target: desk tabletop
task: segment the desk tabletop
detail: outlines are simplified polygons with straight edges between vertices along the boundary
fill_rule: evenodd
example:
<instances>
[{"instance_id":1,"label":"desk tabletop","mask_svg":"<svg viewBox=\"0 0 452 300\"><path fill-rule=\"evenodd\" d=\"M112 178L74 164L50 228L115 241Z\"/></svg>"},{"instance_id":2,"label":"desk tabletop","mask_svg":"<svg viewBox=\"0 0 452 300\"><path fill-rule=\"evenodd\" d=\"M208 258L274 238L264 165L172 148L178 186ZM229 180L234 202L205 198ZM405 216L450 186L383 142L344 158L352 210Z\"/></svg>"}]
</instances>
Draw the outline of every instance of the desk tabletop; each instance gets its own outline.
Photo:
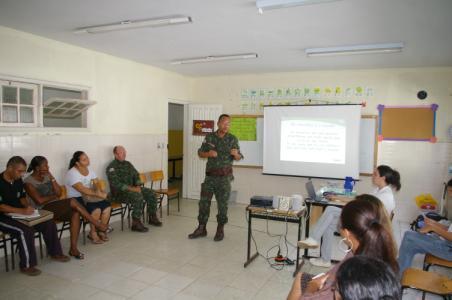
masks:
<instances>
[{"instance_id":1,"label":"desk tabletop","mask_svg":"<svg viewBox=\"0 0 452 300\"><path fill-rule=\"evenodd\" d=\"M304 212L305 208L302 209L298 211L288 210L290 211L284 211L276 209L270 209L263 207L259 207L248 205L246 208L246 210L251 212L252 213L266 214L275 216L279 216L284 217L284 216L297 217L301 217L302 213Z\"/></svg>"},{"instance_id":2,"label":"desk tabletop","mask_svg":"<svg viewBox=\"0 0 452 300\"><path fill-rule=\"evenodd\" d=\"M27 219L15 219L18 221L30 227L41 223L49 220L53 219L54 215L53 212L41 209L39 209L39 212L40 216L35 218Z\"/></svg>"},{"instance_id":3,"label":"desk tabletop","mask_svg":"<svg viewBox=\"0 0 452 300\"><path fill-rule=\"evenodd\" d=\"M338 201L318 201L310 199L306 199L305 201L310 204L316 206L332 206L341 207L345 206L348 202Z\"/></svg>"}]
</instances>

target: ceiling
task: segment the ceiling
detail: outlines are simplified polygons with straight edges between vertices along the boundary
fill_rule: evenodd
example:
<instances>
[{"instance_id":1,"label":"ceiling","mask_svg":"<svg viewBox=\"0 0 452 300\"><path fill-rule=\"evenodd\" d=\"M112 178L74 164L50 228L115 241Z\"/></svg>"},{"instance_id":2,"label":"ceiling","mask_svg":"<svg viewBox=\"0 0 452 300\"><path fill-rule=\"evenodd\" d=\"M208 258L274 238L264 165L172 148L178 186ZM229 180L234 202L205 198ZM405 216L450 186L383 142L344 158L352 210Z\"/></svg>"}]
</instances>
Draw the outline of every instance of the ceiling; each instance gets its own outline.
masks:
<instances>
[{"instance_id":1,"label":"ceiling","mask_svg":"<svg viewBox=\"0 0 452 300\"><path fill-rule=\"evenodd\" d=\"M147 64L178 73L193 76L314 70L408 67L452 66L452 0L345 0L334 2L266 11L260 16L253 0L38 0L0 0L0 26L8 27L67 43ZM193 23L189 24L152 28L146 28L97 34L76 34L72 32L75 28L113 23L125 20L139 20L176 15L192 16ZM304 48L380 43L403 42L406 48L400 53L307 58L304 52ZM215 62L181 65L170 65L172 60L213 55L222 55L258 52L259 58L248 60Z\"/></svg>"}]
</instances>

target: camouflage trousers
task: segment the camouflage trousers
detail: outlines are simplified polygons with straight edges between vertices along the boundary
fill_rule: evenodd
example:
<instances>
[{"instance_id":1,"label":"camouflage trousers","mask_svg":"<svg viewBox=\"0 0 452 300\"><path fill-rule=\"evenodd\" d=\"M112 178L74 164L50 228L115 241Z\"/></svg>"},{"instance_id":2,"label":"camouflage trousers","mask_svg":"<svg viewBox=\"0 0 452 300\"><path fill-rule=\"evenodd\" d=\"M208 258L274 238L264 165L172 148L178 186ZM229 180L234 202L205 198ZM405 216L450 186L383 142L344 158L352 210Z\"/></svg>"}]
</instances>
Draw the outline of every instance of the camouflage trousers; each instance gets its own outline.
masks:
<instances>
[{"instance_id":1,"label":"camouflage trousers","mask_svg":"<svg viewBox=\"0 0 452 300\"><path fill-rule=\"evenodd\" d=\"M216 199L218 208L217 220L218 224L226 224L228 221L227 213L228 209L228 201L230 196L231 190L231 180L230 176L207 176L201 186L201 198L199 202L199 211L198 220L200 224L207 224L208 218L209 220L211 201L214 194Z\"/></svg>"},{"instance_id":2,"label":"camouflage trousers","mask_svg":"<svg viewBox=\"0 0 452 300\"><path fill-rule=\"evenodd\" d=\"M132 192L128 191L122 191L118 192L117 199L123 203L127 203L131 205L132 213L132 217L138 219L142 217L144 203L147 203L148 214L152 214L156 213L157 207L157 200L156 196L152 190L148 188L141 188L141 193Z\"/></svg>"}]
</instances>

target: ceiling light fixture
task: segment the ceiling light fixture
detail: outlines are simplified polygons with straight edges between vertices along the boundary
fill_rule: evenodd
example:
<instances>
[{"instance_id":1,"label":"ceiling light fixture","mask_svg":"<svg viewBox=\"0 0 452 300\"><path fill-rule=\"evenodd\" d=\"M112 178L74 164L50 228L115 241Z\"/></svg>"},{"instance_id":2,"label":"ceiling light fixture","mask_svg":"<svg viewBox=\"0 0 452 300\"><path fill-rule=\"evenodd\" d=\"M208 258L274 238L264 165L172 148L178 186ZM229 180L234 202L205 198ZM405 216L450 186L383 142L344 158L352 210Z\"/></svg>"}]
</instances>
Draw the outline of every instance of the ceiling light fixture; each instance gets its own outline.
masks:
<instances>
[{"instance_id":1,"label":"ceiling light fixture","mask_svg":"<svg viewBox=\"0 0 452 300\"><path fill-rule=\"evenodd\" d=\"M289 7L305 5L318 4L328 2L340 1L338 0L256 0L256 6L261 14L262 14L264 10L274 9L285 8Z\"/></svg>"},{"instance_id":2,"label":"ceiling light fixture","mask_svg":"<svg viewBox=\"0 0 452 300\"><path fill-rule=\"evenodd\" d=\"M404 47L404 43L398 42L400 43L393 43L373 44L363 45L341 46L334 47L314 48L309 48L305 49L305 52L308 57L329 56L346 55L363 54L367 54L390 53L401 52Z\"/></svg>"},{"instance_id":3,"label":"ceiling light fixture","mask_svg":"<svg viewBox=\"0 0 452 300\"><path fill-rule=\"evenodd\" d=\"M214 56L210 56L195 58L184 59L172 61L171 64L174 65L188 64L197 63L214 62L221 61L234 60L249 59L253 59L258 58L258 54L254 53L248 53L244 54L236 54L230 55Z\"/></svg>"},{"instance_id":4,"label":"ceiling light fixture","mask_svg":"<svg viewBox=\"0 0 452 300\"><path fill-rule=\"evenodd\" d=\"M171 25L191 23L192 21L191 17L187 16L177 16L173 17L159 18L154 19L142 20L137 20L133 21L129 20L122 21L118 23L109 24L79 28L75 29L73 32L76 34L81 34L90 33L92 34L108 32L133 29L147 27L155 27Z\"/></svg>"}]
</instances>

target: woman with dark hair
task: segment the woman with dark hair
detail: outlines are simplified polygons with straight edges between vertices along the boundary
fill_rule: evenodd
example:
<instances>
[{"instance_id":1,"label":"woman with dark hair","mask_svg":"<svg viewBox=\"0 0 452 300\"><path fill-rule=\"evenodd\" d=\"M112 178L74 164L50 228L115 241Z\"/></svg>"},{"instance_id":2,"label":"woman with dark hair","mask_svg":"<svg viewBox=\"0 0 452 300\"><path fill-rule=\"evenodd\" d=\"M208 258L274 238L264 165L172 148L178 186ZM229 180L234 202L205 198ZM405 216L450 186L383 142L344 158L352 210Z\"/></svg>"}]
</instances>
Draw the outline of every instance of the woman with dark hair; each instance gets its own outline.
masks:
<instances>
[{"instance_id":1,"label":"woman with dark hair","mask_svg":"<svg viewBox=\"0 0 452 300\"><path fill-rule=\"evenodd\" d=\"M347 253L345 260L354 255L363 255L375 258L379 258L388 264L394 272L398 272L398 266L395 253L395 244L391 234L384 225L388 222L386 214L382 215L376 207L368 201L362 200L356 200L350 202L344 206L341 214L340 219L342 225L341 234L343 238L339 246L340 249ZM336 273L341 264L340 262L324 275L314 278L305 273L301 273L297 274L287 300L303 299L332 299L333 295L331 288L335 285L336 279ZM306 288L302 291L302 282Z\"/></svg>"},{"instance_id":2,"label":"woman with dark hair","mask_svg":"<svg viewBox=\"0 0 452 300\"><path fill-rule=\"evenodd\" d=\"M97 188L97 176L94 171L89 168L90 161L87 155L81 151L76 151L70 161L69 166L69 170L66 175L65 183L68 191L68 197L73 197L80 201L84 202L87 210L95 220L107 226L110 218L111 206L109 202L105 200L107 196L106 192ZM105 231L96 231L96 227L92 224L90 224L90 232L87 237L95 244L101 244L104 242L109 240Z\"/></svg>"},{"instance_id":3,"label":"woman with dark hair","mask_svg":"<svg viewBox=\"0 0 452 300\"><path fill-rule=\"evenodd\" d=\"M325 267L331 267L332 244L334 240L334 232L338 230L338 220L342 209L334 206L328 206L317 222L309 237L299 242L299 247L310 248L317 248L320 244L320 240L322 240L321 251L321 258L311 258L310 263L316 266ZM370 194L378 198L383 204L387 211L388 215L392 214L395 207L395 202L392 188L398 191L401 187L399 172L385 165L380 165L374 170L372 177L372 183L377 187L368 194ZM326 197L331 201L348 202L354 199L352 198L339 195L331 195Z\"/></svg>"},{"instance_id":4,"label":"woman with dark hair","mask_svg":"<svg viewBox=\"0 0 452 300\"><path fill-rule=\"evenodd\" d=\"M383 261L374 258L358 255L347 260L340 266L336 275L336 282L335 299L350 300L359 300L363 299L374 300L399 300L402 298L401 287L398 279L393 270Z\"/></svg>"},{"instance_id":5,"label":"woman with dark hair","mask_svg":"<svg viewBox=\"0 0 452 300\"><path fill-rule=\"evenodd\" d=\"M78 259L83 259L85 255L78 250L77 244L80 227L80 215L102 231L107 230L107 226L96 221L76 199L72 198L61 199L62 189L52 174L49 169L48 162L46 158L42 156L35 156L31 161L27 171L32 173L24 180L26 192L31 203L37 208L41 208L53 212L55 220L63 222L70 222L70 246L69 255Z\"/></svg>"}]
</instances>

